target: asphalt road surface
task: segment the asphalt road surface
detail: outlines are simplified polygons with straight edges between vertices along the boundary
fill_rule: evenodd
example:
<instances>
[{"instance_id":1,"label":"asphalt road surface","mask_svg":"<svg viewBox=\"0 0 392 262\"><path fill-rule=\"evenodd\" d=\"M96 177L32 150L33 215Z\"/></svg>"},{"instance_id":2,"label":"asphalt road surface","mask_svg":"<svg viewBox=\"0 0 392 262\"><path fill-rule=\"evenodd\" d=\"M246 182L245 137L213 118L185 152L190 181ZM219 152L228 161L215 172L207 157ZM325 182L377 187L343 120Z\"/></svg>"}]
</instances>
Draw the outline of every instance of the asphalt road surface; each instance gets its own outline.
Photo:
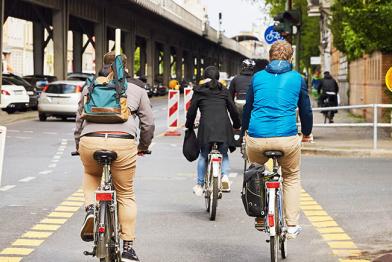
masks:
<instances>
[{"instance_id":1,"label":"asphalt road surface","mask_svg":"<svg viewBox=\"0 0 392 262\"><path fill-rule=\"evenodd\" d=\"M137 166L136 190L138 209L136 251L142 261L182 262L187 261L269 261L269 246L265 241L266 235L254 229L254 219L247 216L243 208L240 196L242 181L242 160L238 151L230 156L232 192L224 195L219 202L216 221L210 222L204 208L204 200L192 194L192 188L195 182L196 162L190 163L182 156L182 137L166 137L158 135L166 130L167 101L163 98L153 98L152 103L156 121L156 137L152 146L153 155L139 158ZM65 201L82 201L81 187L82 169L80 159L69 155L74 149L73 134L74 120L60 121L53 118L40 123L38 119L18 122L8 126L2 184L0 188L0 261L96 261L96 258L86 257L81 252L91 249L91 244L80 241L79 230L85 214L77 205L64 210ZM302 183L303 187L301 221L304 230L298 238L288 242L289 256L285 261L318 261L322 262L337 261L351 255L357 259L370 259L382 251L392 250L392 192L391 159L351 159L324 157L302 157ZM64 222L49 225L51 219Z\"/></svg>"}]
</instances>

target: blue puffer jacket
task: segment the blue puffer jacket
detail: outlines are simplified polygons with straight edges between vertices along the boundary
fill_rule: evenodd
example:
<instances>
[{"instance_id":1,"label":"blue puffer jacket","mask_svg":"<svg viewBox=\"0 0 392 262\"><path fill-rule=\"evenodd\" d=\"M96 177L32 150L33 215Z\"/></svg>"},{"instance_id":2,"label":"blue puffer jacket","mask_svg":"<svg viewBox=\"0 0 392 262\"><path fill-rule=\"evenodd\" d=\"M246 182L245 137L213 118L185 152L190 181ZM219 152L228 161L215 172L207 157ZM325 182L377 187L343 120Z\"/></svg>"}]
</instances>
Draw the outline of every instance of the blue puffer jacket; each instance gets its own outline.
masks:
<instances>
[{"instance_id":1,"label":"blue puffer jacket","mask_svg":"<svg viewBox=\"0 0 392 262\"><path fill-rule=\"evenodd\" d=\"M243 114L243 132L248 129L248 133L251 137L262 138L295 136L298 132L296 122L296 108L299 107L299 113L303 135L310 135L312 131L313 119L311 106L305 81L298 72L292 70L292 66L288 61L278 60L273 60L266 69L255 74L252 80L252 84L247 93L247 99Z\"/></svg>"}]
</instances>

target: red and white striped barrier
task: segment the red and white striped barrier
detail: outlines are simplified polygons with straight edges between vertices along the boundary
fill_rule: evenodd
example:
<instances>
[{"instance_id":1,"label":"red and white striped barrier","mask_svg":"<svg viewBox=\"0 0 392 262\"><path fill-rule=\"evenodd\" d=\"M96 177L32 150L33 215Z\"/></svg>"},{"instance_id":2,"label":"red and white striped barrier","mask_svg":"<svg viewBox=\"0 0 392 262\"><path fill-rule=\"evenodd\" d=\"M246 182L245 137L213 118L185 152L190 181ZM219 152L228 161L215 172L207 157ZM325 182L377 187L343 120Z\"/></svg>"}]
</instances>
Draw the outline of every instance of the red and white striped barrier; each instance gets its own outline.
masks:
<instances>
[{"instance_id":1,"label":"red and white striped barrier","mask_svg":"<svg viewBox=\"0 0 392 262\"><path fill-rule=\"evenodd\" d=\"M179 105L180 95L179 90L169 90L168 97L168 130L165 134L165 136L179 136L181 135L179 131L178 132L179 124Z\"/></svg>"},{"instance_id":2,"label":"red and white striped barrier","mask_svg":"<svg viewBox=\"0 0 392 262\"><path fill-rule=\"evenodd\" d=\"M191 100L193 95L193 88L189 87L185 87L187 88L184 88L184 106L185 118L191 104Z\"/></svg>"}]
</instances>

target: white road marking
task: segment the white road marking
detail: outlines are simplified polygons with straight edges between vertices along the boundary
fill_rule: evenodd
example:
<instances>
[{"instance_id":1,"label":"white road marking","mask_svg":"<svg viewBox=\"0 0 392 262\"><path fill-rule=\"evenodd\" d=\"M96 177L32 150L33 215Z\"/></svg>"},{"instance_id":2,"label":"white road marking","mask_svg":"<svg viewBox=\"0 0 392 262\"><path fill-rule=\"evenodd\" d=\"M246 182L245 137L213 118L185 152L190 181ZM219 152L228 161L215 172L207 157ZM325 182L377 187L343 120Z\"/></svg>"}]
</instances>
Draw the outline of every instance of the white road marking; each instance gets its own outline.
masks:
<instances>
[{"instance_id":1,"label":"white road marking","mask_svg":"<svg viewBox=\"0 0 392 262\"><path fill-rule=\"evenodd\" d=\"M64 152L60 151L59 151L55 154L58 155L63 155Z\"/></svg>"},{"instance_id":2,"label":"white road marking","mask_svg":"<svg viewBox=\"0 0 392 262\"><path fill-rule=\"evenodd\" d=\"M20 130L14 130L10 129L8 130L7 131L7 132L18 133L20 133Z\"/></svg>"},{"instance_id":3,"label":"white road marking","mask_svg":"<svg viewBox=\"0 0 392 262\"><path fill-rule=\"evenodd\" d=\"M54 163L49 165L48 164L48 168L55 168L57 164Z\"/></svg>"},{"instance_id":4,"label":"white road marking","mask_svg":"<svg viewBox=\"0 0 392 262\"><path fill-rule=\"evenodd\" d=\"M229 173L229 176L230 178L234 178L238 176L238 173Z\"/></svg>"},{"instance_id":5,"label":"white road marking","mask_svg":"<svg viewBox=\"0 0 392 262\"><path fill-rule=\"evenodd\" d=\"M51 162L56 163L60 160L57 159L52 159Z\"/></svg>"},{"instance_id":6,"label":"white road marking","mask_svg":"<svg viewBox=\"0 0 392 262\"><path fill-rule=\"evenodd\" d=\"M39 172L40 175L45 175L53 172L51 171L53 170L47 170Z\"/></svg>"},{"instance_id":7,"label":"white road marking","mask_svg":"<svg viewBox=\"0 0 392 262\"><path fill-rule=\"evenodd\" d=\"M52 159L58 160L62 157L58 155L56 155L52 157L54 158Z\"/></svg>"},{"instance_id":8,"label":"white road marking","mask_svg":"<svg viewBox=\"0 0 392 262\"><path fill-rule=\"evenodd\" d=\"M28 182L35 179L37 177L25 177L27 178L20 179L19 182Z\"/></svg>"},{"instance_id":9,"label":"white road marking","mask_svg":"<svg viewBox=\"0 0 392 262\"><path fill-rule=\"evenodd\" d=\"M57 132L43 132L43 134L52 135L57 135Z\"/></svg>"},{"instance_id":10,"label":"white road marking","mask_svg":"<svg viewBox=\"0 0 392 262\"><path fill-rule=\"evenodd\" d=\"M32 139L32 137L16 136L15 137L15 138L20 139Z\"/></svg>"},{"instance_id":11,"label":"white road marking","mask_svg":"<svg viewBox=\"0 0 392 262\"><path fill-rule=\"evenodd\" d=\"M9 135L5 136L8 138L12 138L12 136L7 136Z\"/></svg>"},{"instance_id":12,"label":"white road marking","mask_svg":"<svg viewBox=\"0 0 392 262\"><path fill-rule=\"evenodd\" d=\"M177 147L177 144L170 144L171 147Z\"/></svg>"},{"instance_id":13,"label":"white road marking","mask_svg":"<svg viewBox=\"0 0 392 262\"><path fill-rule=\"evenodd\" d=\"M7 186L0 187L0 191L4 191L3 192L11 189L15 187L17 185L5 185Z\"/></svg>"},{"instance_id":14,"label":"white road marking","mask_svg":"<svg viewBox=\"0 0 392 262\"><path fill-rule=\"evenodd\" d=\"M27 130L22 132L26 133L35 133L33 131Z\"/></svg>"}]
</instances>

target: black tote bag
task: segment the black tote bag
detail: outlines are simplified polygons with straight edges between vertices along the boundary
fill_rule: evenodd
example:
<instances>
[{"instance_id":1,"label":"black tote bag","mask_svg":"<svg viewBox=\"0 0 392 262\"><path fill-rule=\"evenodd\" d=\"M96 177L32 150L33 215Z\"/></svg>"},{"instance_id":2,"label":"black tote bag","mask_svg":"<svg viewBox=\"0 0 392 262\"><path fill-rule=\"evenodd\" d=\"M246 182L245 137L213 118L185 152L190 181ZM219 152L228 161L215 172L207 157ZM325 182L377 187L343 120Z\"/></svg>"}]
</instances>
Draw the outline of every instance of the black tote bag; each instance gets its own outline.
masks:
<instances>
[{"instance_id":1,"label":"black tote bag","mask_svg":"<svg viewBox=\"0 0 392 262\"><path fill-rule=\"evenodd\" d=\"M197 159L199 155L200 151L200 147L195 133L193 129L189 129L185 131L185 133L183 147L183 154L187 160L191 162Z\"/></svg>"}]
</instances>

